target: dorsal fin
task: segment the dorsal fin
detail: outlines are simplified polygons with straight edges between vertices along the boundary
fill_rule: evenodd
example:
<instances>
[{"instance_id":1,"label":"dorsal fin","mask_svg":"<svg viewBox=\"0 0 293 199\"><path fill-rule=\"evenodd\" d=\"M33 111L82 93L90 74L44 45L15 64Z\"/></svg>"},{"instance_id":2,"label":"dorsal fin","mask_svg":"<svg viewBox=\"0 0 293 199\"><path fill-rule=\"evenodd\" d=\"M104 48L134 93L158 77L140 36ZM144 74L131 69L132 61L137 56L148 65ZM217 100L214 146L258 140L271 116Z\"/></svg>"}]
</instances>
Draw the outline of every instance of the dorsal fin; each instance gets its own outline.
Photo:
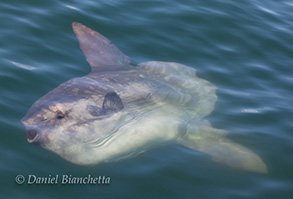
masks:
<instances>
[{"instance_id":1,"label":"dorsal fin","mask_svg":"<svg viewBox=\"0 0 293 199\"><path fill-rule=\"evenodd\" d=\"M114 45L105 37L99 33L77 22L73 22L72 27L79 41L80 47L86 57L87 62L89 63L91 67L93 72L109 70L116 70L125 66L129 65L130 61L129 57L124 54Z\"/></svg>"}]
</instances>

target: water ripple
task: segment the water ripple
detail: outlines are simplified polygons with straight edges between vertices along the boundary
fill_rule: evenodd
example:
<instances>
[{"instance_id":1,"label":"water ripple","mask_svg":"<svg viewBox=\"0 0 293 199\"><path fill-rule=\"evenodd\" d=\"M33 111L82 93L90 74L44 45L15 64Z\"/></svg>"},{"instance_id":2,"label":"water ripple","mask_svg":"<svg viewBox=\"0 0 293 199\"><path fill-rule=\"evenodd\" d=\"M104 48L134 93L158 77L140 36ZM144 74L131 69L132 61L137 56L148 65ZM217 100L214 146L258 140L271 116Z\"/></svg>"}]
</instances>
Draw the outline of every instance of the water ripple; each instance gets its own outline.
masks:
<instances>
[{"instance_id":1,"label":"water ripple","mask_svg":"<svg viewBox=\"0 0 293 199\"><path fill-rule=\"evenodd\" d=\"M107 0L97 1L93 0L79 1L31 1L1 1L0 6L1 25L0 56L0 93L1 159L0 169L6 182L1 184L4 196L27 197L34 198L55 196L54 193L64 193L64 197L79 198L86 196L92 197L98 194L102 197L115 198L122 195L137 198L187 198L193 195L202 198L289 198L293 184L291 151L293 151L293 125L292 121L293 111L293 96L292 92L293 78L292 42L293 38L292 1L285 0L277 1L270 0L264 1L249 0L245 1L189 1L169 0L145 1L125 0L121 1ZM90 68L79 48L77 40L70 27L73 21L81 22L105 35L124 52L137 62L153 60L175 61L195 68L198 75L216 85L218 98L214 111L208 118L214 127L226 129L230 138L261 155L270 170L266 176L236 170L211 162L206 155L173 144L151 151L136 158L121 162L104 164L86 168L79 167L63 161L53 154L26 143L24 133L20 120L34 101L66 80L89 73ZM60 172L81 175L101 173L111 175L113 182L109 187L89 187L81 186L67 187L49 186L21 187L12 182L16 174L24 172L46 175Z\"/></svg>"}]
</instances>

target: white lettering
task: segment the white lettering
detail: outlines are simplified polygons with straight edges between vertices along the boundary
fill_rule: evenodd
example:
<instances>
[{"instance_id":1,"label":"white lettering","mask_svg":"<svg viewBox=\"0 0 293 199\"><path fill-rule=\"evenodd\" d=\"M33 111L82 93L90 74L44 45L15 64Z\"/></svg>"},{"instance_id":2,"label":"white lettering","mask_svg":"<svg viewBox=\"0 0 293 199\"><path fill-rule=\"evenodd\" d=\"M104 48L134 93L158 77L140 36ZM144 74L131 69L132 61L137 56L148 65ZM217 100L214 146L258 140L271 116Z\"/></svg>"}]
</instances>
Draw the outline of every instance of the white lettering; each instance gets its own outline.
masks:
<instances>
[{"instance_id":1,"label":"white lettering","mask_svg":"<svg viewBox=\"0 0 293 199\"><path fill-rule=\"evenodd\" d=\"M36 179L36 176L34 175L29 175L28 180L28 184L32 184L35 183Z\"/></svg>"}]
</instances>

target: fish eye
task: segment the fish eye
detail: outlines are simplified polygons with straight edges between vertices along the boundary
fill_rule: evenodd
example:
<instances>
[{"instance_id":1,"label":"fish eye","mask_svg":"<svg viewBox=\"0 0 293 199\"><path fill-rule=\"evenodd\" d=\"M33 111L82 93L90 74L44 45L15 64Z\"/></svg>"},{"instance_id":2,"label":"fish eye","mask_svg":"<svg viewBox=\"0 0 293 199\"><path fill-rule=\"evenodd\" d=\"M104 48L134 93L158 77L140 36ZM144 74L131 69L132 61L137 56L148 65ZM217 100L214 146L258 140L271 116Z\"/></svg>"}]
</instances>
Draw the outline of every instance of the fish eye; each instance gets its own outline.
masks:
<instances>
[{"instance_id":1,"label":"fish eye","mask_svg":"<svg viewBox=\"0 0 293 199\"><path fill-rule=\"evenodd\" d=\"M63 119L65 116L63 112L59 111L57 111L56 116L57 119Z\"/></svg>"}]
</instances>

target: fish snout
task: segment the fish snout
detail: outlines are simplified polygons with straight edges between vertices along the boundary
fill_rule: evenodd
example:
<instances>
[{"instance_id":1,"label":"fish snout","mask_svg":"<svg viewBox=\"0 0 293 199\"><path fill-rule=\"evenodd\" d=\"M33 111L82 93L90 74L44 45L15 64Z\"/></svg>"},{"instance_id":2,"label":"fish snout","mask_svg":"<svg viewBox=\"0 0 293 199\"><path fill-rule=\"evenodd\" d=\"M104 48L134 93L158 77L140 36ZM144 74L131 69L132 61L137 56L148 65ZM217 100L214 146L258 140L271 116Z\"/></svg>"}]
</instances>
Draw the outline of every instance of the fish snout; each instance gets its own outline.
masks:
<instances>
[{"instance_id":1,"label":"fish snout","mask_svg":"<svg viewBox=\"0 0 293 199\"><path fill-rule=\"evenodd\" d=\"M38 131L35 129L30 128L32 129L27 129L26 132L26 137L28 142L31 143L36 143L38 139L37 140L38 135Z\"/></svg>"}]
</instances>

